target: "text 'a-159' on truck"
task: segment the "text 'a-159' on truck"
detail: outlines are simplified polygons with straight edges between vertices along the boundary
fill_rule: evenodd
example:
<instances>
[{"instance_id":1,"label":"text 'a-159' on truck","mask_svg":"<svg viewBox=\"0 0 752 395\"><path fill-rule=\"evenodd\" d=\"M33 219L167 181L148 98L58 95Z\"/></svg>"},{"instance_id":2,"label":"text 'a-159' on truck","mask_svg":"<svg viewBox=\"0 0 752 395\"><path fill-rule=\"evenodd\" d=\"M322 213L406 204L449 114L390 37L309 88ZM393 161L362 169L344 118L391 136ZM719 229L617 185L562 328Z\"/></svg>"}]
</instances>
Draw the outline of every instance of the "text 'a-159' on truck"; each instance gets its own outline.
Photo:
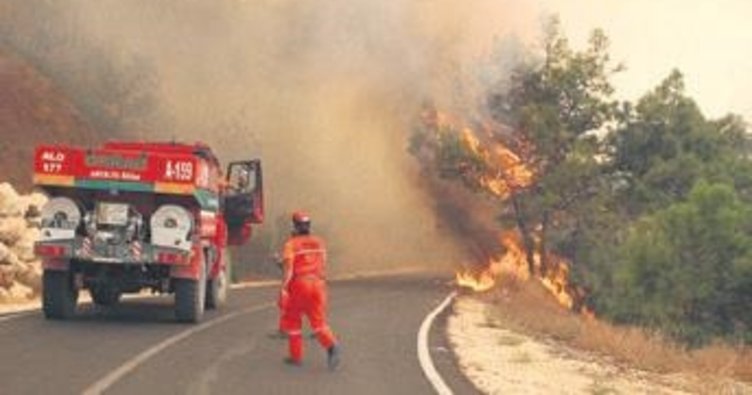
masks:
<instances>
[{"instance_id":1,"label":"text 'a-159' on truck","mask_svg":"<svg viewBox=\"0 0 752 395\"><path fill-rule=\"evenodd\" d=\"M228 245L241 245L249 239L252 225L263 222L264 210L261 161L257 160L231 162L224 176L219 161L208 146L201 144L111 142L94 149L55 145L36 147L34 183L51 198L41 210L41 236L34 249L43 262L43 310L46 318L67 319L75 314L79 290L87 289L96 305L111 305L117 303L123 293L136 293L146 289L159 293L175 293L175 318L185 322L198 322L205 310L221 306L226 300L230 276L230 264L226 251Z\"/></svg>"}]
</instances>

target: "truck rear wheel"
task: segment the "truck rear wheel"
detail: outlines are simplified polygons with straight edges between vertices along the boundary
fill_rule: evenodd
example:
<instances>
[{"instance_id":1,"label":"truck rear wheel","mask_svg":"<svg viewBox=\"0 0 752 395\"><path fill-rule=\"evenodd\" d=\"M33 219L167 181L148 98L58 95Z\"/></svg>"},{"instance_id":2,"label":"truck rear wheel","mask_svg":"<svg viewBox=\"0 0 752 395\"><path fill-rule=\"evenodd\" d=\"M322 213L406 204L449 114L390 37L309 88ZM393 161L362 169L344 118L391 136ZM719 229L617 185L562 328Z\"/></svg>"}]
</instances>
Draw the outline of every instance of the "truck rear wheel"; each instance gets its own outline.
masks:
<instances>
[{"instance_id":1,"label":"truck rear wheel","mask_svg":"<svg viewBox=\"0 0 752 395\"><path fill-rule=\"evenodd\" d=\"M122 294L119 289L109 286L98 286L91 289L90 288L90 292L93 302L98 305L103 306L110 306L118 303Z\"/></svg>"},{"instance_id":2,"label":"truck rear wheel","mask_svg":"<svg viewBox=\"0 0 752 395\"><path fill-rule=\"evenodd\" d=\"M181 322L195 323L200 321L204 313L206 290L206 273L204 257L202 255L199 270L199 278L196 280L179 278L173 279L174 283L175 297L175 311L176 319Z\"/></svg>"},{"instance_id":3,"label":"truck rear wheel","mask_svg":"<svg viewBox=\"0 0 752 395\"><path fill-rule=\"evenodd\" d=\"M220 271L216 277L207 281L206 309L213 309L220 308L226 304L228 291L229 291L230 275L230 262L228 259L222 271Z\"/></svg>"},{"instance_id":4,"label":"truck rear wheel","mask_svg":"<svg viewBox=\"0 0 752 395\"><path fill-rule=\"evenodd\" d=\"M73 317L75 314L78 295L78 291L73 285L72 276L70 272L66 271L61 271L45 270L43 274L43 310L44 314L47 319L67 319Z\"/></svg>"}]
</instances>

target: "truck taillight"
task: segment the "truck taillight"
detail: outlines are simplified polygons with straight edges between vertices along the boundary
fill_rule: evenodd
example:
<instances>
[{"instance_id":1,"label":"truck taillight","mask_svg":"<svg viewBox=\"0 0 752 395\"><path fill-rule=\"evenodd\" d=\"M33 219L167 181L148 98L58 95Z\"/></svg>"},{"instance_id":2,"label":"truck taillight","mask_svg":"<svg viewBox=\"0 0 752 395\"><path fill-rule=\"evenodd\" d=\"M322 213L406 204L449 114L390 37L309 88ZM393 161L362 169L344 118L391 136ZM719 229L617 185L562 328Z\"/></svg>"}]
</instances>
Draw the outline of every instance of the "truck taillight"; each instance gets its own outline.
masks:
<instances>
[{"instance_id":1,"label":"truck taillight","mask_svg":"<svg viewBox=\"0 0 752 395\"><path fill-rule=\"evenodd\" d=\"M57 245L53 245L37 244L35 247L35 252L38 256L53 257L57 257L65 255L68 249L64 246Z\"/></svg>"},{"instance_id":2,"label":"truck taillight","mask_svg":"<svg viewBox=\"0 0 752 395\"><path fill-rule=\"evenodd\" d=\"M157 254L157 259L159 263L174 264L182 264L186 262L186 255L181 253L167 252L161 252Z\"/></svg>"}]
</instances>

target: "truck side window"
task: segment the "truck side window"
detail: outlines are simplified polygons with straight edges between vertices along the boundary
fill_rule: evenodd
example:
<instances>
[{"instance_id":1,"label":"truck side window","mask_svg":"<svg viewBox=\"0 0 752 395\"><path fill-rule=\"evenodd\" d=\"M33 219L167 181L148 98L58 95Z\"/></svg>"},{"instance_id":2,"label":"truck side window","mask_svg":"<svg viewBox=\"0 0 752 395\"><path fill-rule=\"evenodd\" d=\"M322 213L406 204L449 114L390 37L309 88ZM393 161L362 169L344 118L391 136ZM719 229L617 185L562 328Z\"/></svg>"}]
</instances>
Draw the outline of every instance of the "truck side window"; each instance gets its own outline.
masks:
<instances>
[{"instance_id":1,"label":"truck side window","mask_svg":"<svg viewBox=\"0 0 752 395\"><path fill-rule=\"evenodd\" d=\"M232 192L239 194L246 194L254 191L256 187L255 184L256 179L251 168L245 165L236 165L231 167L229 178L229 186Z\"/></svg>"}]
</instances>

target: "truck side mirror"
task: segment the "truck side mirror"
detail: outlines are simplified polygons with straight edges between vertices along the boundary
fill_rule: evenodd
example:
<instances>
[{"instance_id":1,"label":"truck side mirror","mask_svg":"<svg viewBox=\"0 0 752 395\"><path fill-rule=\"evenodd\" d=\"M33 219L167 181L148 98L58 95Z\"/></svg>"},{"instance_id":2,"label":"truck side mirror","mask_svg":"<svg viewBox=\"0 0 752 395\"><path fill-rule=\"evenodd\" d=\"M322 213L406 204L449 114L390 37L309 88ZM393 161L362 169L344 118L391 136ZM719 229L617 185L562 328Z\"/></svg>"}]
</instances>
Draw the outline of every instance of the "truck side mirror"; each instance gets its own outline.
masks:
<instances>
[{"instance_id":1,"label":"truck side mirror","mask_svg":"<svg viewBox=\"0 0 752 395\"><path fill-rule=\"evenodd\" d=\"M247 233L250 223L259 224L263 222L264 216L263 175L260 160L233 162L229 164L226 176L227 185L224 208L224 215L227 222L230 234L232 240L233 233Z\"/></svg>"}]
</instances>

